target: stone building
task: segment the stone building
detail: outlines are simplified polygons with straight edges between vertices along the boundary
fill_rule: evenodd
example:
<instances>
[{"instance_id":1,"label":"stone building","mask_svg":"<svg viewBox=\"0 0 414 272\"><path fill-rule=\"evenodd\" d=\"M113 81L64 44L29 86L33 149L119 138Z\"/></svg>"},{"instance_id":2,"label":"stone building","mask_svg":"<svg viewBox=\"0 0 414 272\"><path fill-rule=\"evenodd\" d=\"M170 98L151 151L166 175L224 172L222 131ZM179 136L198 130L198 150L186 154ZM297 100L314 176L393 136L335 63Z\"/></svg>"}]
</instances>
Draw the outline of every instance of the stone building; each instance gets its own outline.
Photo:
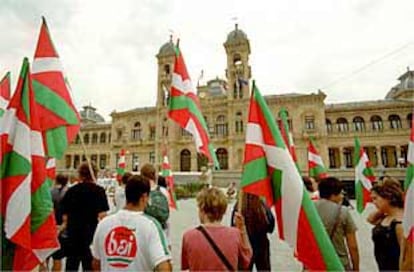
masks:
<instances>
[{"instance_id":1,"label":"stone building","mask_svg":"<svg viewBox=\"0 0 414 272\"><path fill-rule=\"evenodd\" d=\"M277 121L279 111L282 106L287 109L300 167L306 175L307 168L307 142L310 136L315 138L317 147L330 173L346 180L352 180L354 175L353 160L354 136L358 136L374 166L378 175L388 173L402 179L404 175L404 170L414 102L414 72L409 70L399 78L399 82L382 100L332 104L325 104L326 93L320 92L308 94L296 93L264 96ZM69 148L64 159L57 164L60 171L73 171L84 157L84 151L103 169L115 169L120 148L126 149L127 170L137 170L141 164L148 162L160 164L163 147L168 146L170 162L174 171L200 171L201 166L206 164L205 158L197 155L192 137L177 125L167 118L166 106L168 102L168 91L170 86L175 54L173 42L171 40L160 47L156 56L158 63L157 98L155 107L138 108L122 111L115 111L111 114L112 122L106 124L93 107L87 105L81 113L83 121L81 132L82 141L78 138ZM210 134L222 171L236 174L240 172L244 153L244 141L251 82L251 68L249 62L250 44L246 34L236 26L228 35L224 45L227 57L227 67L225 67L225 79L212 79L203 86L196 86L203 114L207 122Z\"/></svg>"}]
</instances>

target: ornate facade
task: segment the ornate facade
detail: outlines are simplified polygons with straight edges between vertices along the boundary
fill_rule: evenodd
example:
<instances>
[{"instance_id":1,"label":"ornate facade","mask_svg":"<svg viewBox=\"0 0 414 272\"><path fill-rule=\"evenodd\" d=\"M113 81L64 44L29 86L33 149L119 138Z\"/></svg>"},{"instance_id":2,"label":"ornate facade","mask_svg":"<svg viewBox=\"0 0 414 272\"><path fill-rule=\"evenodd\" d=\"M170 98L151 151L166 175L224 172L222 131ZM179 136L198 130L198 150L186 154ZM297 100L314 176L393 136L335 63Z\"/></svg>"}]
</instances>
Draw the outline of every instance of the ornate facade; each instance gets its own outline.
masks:
<instances>
[{"instance_id":1,"label":"ornate facade","mask_svg":"<svg viewBox=\"0 0 414 272\"><path fill-rule=\"evenodd\" d=\"M306 173L307 169L307 142L310 136L315 138L317 147L330 173L350 181L354 176L353 163L354 136L358 136L379 175L386 172L399 178L403 177L414 102L414 71L408 71L399 78L400 83L391 89L383 100L333 104L325 104L326 94L322 92L307 94L294 93L290 94L264 96L277 121L279 108L286 107L301 169ZM191 136L167 118L168 90L170 86L174 60L174 46L171 40L162 46L156 56L158 61L158 78L157 99L155 107L139 108L111 113L112 123L105 123L92 106L85 107L81 114L83 121L80 137L68 149L65 158L58 163L58 169L62 171L73 171L85 157L84 151L102 169L115 169L119 151L122 147L127 150L127 170L134 171L142 164L148 162L160 164L163 147L168 146L170 162L174 171L199 171L206 163L205 158L198 156ZM226 79L211 79L206 85L197 87L203 114L207 122L211 139L223 171L241 171L244 152L244 140L250 93L251 68L249 64L250 44L246 34L236 26L235 30L229 33L224 45L227 56Z\"/></svg>"}]
</instances>

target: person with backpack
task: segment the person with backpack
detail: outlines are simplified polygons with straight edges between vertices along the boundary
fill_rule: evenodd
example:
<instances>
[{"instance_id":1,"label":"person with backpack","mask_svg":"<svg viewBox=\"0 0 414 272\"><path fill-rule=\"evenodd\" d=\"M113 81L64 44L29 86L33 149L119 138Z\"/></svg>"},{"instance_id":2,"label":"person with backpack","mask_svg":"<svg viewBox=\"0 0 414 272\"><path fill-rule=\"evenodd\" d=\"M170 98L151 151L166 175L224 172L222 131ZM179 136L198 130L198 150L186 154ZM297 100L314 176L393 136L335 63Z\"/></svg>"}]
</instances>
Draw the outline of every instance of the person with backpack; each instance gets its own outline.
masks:
<instances>
[{"instance_id":1,"label":"person with backpack","mask_svg":"<svg viewBox=\"0 0 414 272\"><path fill-rule=\"evenodd\" d=\"M145 214L144 211L149 199L150 187L148 180L139 175L134 175L128 179L125 189L126 204L121 210L114 214L108 216L99 222L93 240L91 247L93 258L92 269L96 271L172 271L171 258L171 254L167 247L167 242L160 225L154 218Z\"/></svg>"},{"instance_id":2,"label":"person with backpack","mask_svg":"<svg viewBox=\"0 0 414 272\"><path fill-rule=\"evenodd\" d=\"M169 214L170 210L169 205L169 196L168 192L165 188L158 185L157 180L155 167L151 164L144 164L140 170L141 176L148 180L150 184L150 191L148 204L144 212L148 215L154 217L160 224L169 242L170 240L170 225Z\"/></svg>"},{"instance_id":3,"label":"person with backpack","mask_svg":"<svg viewBox=\"0 0 414 272\"><path fill-rule=\"evenodd\" d=\"M344 189L341 181L334 177L328 177L321 180L318 187L320 195L320 199L314 202L317 211L339 257L346 271L352 270L357 271L359 270L359 253L356 233L357 227L350 213L349 208L342 205Z\"/></svg>"}]
</instances>

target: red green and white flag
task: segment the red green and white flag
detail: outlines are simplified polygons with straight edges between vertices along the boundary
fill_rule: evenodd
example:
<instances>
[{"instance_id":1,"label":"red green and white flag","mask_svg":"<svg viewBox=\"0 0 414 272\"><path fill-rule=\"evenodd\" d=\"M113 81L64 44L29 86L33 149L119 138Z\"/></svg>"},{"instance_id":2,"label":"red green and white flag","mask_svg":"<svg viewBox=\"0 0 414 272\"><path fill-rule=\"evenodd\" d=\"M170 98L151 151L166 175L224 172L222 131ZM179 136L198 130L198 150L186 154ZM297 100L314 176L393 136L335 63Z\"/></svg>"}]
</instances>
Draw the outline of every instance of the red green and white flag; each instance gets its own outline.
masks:
<instances>
[{"instance_id":1,"label":"red green and white flag","mask_svg":"<svg viewBox=\"0 0 414 272\"><path fill-rule=\"evenodd\" d=\"M0 82L0 117L2 116L4 112L7 107L8 103L10 99L10 72L7 72L6 74Z\"/></svg>"},{"instance_id":2,"label":"red green and white flag","mask_svg":"<svg viewBox=\"0 0 414 272\"><path fill-rule=\"evenodd\" d=\"M46 168L46 177L53 183L56 177L56 159L54 158L49 158L47 159Z\"/></svg>"},{"instance_id":3,"label":"red green and white flag","mask_svg":"<svg viewBox=\"0 0 414 272\"><path fill-rule=\"evenodd\" d=\"M370 192L372 187L372 184L375 180L375 178L371 163L365 151L361 145L359 140L356 136L355 141L354 161L355 169L355 192L357 207L357 211L362 214L368 202L371 202Z\"/></svg>"},{"instance_id":4,"label":"red green and white flag","mask_svg":"<svg viewBox=\"0 0 414 272\"><path fill-rule=\"evenodd\" d=\"M412 117L411 124L411 133L408 148L407 160L407 164L406 177L404 183L404 191L407 191L414 180L414 117Z\"/></svg>"},{"instance_id":5,"label":"red green and white flag","mask_svg":"<svg viewBox=\"0 0 414 272\"><path fill-rule=\"evenodd\" d=\"M208 158L209 162L213 163L216 168L219 168L219 164L213 147L210 142L207 125L201 112L200 104L191 82L184 60L183 56L178 47L176 47L176 54L173 74L172 77L171 91L170 95L168 116L193 136L195 143L197 152L203 154Z\"/></svg>"},{"instance_id":6,"label":"red green and white flag","mask_svg":"<svg viewBox=\"0 0 414 272\"><path fill-rule=\"evenodd\" d=\"M59 159L62 158L68 145L74 140L80 128L80 120L78 112L72 102L69 85L64 75L63 69L57 52L53 44L45 19L43 18L42 24L32 66L33 82L33 86L35 94L35 99L38 105L38 112L43 133L43 138L45 142L45 150L47 156Z\"/></svg>"},{"instance_id":7,"label":"red green and white flag","mask_svg":"<svg viewBox=\"0 0 414 272\"><path fill-rule=\"evenodd\" d=\"M174 189L174 177L173 177L167 154L166 150L163 155L162 171L162 175L166 180L169 196L169 207L176 210L177 208L177 204L176 197Z\"/></svg>"},{"instance_id":8,"label":"red green and white flag","mask_svg":"<svg viewBox=\"0 0 414 272\"><path fill-rule=\"evenodd\" d=\"M288 113L286 109L282 107L279 112L280 122L278 122L280 132L284 141L286 146L287 146L291 156L296 166L300 173L300 170L297 158L295 145L293 140L293 136L292 133L289 128L288 115Z\"/></svg>"},{"instance_id":9,"label":"red green and white flag","mask_svg":"<svg viewBox=\"0 0 414 272\"><path fill-rule=\"evenodd\" d=\"M2 269L11 269L16 271L31 270L46 259L49 255L59 248L52 200L50 192L51 184L46 179L46 161L39 118L33 92L28 60L25 57L16 90L1 120L0 128L1 150L0 170L2 207L1 214L5 237L3 241L7 249L3 252L7 255L2 256Z\"/></svg>"},{"instance_id":10,"label":"red green and white flag","mask_svg":"<svg viewBox=\"0 0 414 272\"><path fill-rule=\"evenodd\" d=\"M125 153L126 153L124 149L121 149L119 156L119 158L117 166L117 180L119 183L122 179L122 177L125 173L126 164L126 160Z\"/></svg>"},{"instance_id":11,"label":"red green and white flag","mask_svg":"<svg viewBox=\"0 0 414 272\"><path fill-rule=\"evenodd\" d=\"M321 156L320 155L315 146L312 139L309 139L308 148L308 166L309 176L315 178L319 179L326 178L328 175Z\"/></svg>"},{"instance_id":12,"label":"red green and white flag","mask_svg":"<svg viewBox=\"0 0 414 272\"><path fill-rule=\"evenodd\" d=\"M343 271L343 267L339 259L316 209L304 187L301 176L286 146L276 123L264 99L253 82L246 135L244 162L241 185L243 191L265 197L268 204L275 205L280 238L284 240L293 248L298 259L304 264L305 268L310 270Z\"/></svg>"},{"instance_id":13,"label":"red green and white flag","mask_svg":"<svg viewBox=\"0 0 414 272\"><path fill-rule=\"evenodd\" d=\"M410 141L409 142L408 153L407 157L408 165L406 172L406 177L404 185L405 193L405 205L404 210L403 225L404 235L408 241L414 242L414 214L413 210L414 204L414 117L412 120Z\"/></svg>"}]
</instances>

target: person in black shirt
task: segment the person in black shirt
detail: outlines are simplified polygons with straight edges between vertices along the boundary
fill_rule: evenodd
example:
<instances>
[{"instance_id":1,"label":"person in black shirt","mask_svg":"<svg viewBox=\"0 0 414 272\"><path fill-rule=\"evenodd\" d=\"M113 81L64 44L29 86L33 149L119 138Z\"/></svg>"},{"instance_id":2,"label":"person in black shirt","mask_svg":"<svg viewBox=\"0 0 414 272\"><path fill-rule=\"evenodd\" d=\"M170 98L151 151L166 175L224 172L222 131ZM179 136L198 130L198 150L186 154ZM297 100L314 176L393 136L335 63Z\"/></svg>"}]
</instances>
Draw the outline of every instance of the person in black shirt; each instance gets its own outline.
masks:
<instances>
[{"instance_id":1,"label":"person in black shirt","mask_svg":"<svg viewBox=\"0 0 414 272\"><path fill-rule=\"evenodd\" d=\"M62 215L61 202L64 196L68 189L67 185L68 181L68 176L59 173L56 177L55 183L51 191L52 198L55 216L56 224L60 230L62 223ZM60 249L55 252L51 255L53 259L52 271L61 271L61 261L65 256L64 246L65 244L63 233L61 232L58 238L60 245Z\"/></svg>"},{"instance_id":2,"label":"person in black shirt","mask_svg":"<svg viewBox=\"0 0 414 272\"><path fill-rule=\"evenodd\" d=\"M90 247L98 221L104 217L109 209L108 203L104 188L96 185L91 175L88 163L82 163L78 170L80 182L74 186L68 189L61 203L63 218L63 225L62 229L65 229L67 236L67 242L65 250L67 255L66 267L66 271L78 271L79 267L79 263L82 263L82 267L84 271L91 270L92 258ZM96 167L92 163L91 167L96 178L97 171Z\"/></svg>"}]
</instances>

